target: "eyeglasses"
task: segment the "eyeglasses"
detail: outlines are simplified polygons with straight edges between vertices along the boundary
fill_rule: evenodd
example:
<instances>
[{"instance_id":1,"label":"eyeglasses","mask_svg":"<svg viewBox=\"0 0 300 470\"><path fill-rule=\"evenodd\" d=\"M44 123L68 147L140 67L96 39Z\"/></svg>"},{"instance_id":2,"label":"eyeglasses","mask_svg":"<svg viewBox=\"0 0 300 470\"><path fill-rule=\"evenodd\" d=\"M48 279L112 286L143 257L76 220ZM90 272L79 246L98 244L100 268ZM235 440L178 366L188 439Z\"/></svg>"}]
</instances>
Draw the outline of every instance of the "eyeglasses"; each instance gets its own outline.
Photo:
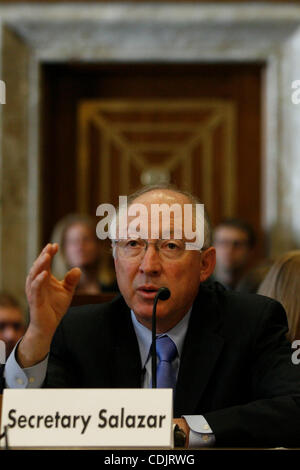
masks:
<instances>
[{"instance_id":1,"label":"eyeglasses","mask_svg":"<svg viewBox=\"0 0 300 470\"><path fill-rule=\"evenodd\" d=\"M155 242L150 242L146 240L142 239L123 239L121 240L114 240L113 242L118 248L119 255L125 258L141 258L146 251L149 245L153 245L156 249L162 258L171 259L179 259L185 252L187 243L183 240L169 239L160 239Z\"/></svg>"}]
</instances>

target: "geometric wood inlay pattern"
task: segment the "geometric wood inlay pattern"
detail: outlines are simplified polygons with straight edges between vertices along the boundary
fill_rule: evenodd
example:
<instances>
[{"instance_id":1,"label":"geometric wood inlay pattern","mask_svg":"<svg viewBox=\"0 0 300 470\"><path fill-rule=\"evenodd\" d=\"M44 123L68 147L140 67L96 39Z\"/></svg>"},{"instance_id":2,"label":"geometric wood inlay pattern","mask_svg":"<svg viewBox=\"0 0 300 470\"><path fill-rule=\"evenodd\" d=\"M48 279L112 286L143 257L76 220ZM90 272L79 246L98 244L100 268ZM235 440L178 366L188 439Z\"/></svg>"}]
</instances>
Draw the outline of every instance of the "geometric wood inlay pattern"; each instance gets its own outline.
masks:
<instances>
[{"instance_id":1,"label":"geometric wood inlay pattern","mask_svg":"<svg viewBox=\"0 0 300 470\"><path fill-rule=\"evenodd\" d=\"M182 189L188 190L199 196L205 205L209 213L216 212L223 217L234 215L236 195L236 157L235 144L237 136L235 104L229 100L212 100L199 99L195 100L91 100L81 101L78 111L78 210L85 213L91 205L96 208L100 203L107 202L116 203L118 196L128 194L144 184L153 184L164 181L169 181L176 184Z\"/></svg>"}]
</instances>

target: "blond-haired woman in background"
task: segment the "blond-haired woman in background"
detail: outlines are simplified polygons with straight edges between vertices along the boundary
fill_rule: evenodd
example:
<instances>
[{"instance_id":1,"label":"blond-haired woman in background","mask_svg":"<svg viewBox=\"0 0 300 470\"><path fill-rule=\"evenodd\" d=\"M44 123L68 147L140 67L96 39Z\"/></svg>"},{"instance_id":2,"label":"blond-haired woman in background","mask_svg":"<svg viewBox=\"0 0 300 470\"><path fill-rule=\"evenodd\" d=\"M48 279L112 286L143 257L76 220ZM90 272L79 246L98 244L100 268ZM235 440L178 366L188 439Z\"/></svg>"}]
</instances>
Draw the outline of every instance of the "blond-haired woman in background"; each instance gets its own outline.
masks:
<instances>
[{"instance_id":1,"label":"blond-haired woman in background","mask_svg":"<svg viewBox=\"0 0 300 470\"><path fill-rule=\"evenodd\" d=\"M60 248L57 255L54 259L52 269L55 276L62 279L67 271L75 266L81 268L81 278L76 290L76 294L88 294L95 295L107 292L114 292L118 290L114 275L114 271L109 266L105 266L103 262L111 259L110 253L108 253L109 257L105 256L105 247L104 242L98 239L96 233L96 223L94 219L88 215L74 214L69 214L59 221L54 228L51 239L52 243L58 243Z\"/></svg>"},{"instance_id":2,"label":"blond-haired woman in background","mask_svg":"<svg viewBox=\"0 0 300 470\"><path fill-rule=\"evenodd\" d=\"M288 320L289 330L287 337L291 342L296 339L300 339L300 250L294 250L286 253L276 260L263 281L260 286L257 293L263 295L267 296L279 301L282 304L286 311Z\"/></svg>"}]
</instances>

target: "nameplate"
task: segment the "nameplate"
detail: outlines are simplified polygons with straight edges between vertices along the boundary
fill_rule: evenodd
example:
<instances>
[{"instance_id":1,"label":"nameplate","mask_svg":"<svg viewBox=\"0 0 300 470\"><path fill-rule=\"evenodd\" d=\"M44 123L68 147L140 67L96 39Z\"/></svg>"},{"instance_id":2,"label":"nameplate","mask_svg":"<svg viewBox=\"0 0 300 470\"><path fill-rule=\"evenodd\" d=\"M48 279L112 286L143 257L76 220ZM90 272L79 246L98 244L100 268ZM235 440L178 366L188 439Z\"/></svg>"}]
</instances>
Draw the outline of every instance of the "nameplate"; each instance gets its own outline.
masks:
<instances>
[{"instance_id":1,"label":"nameplate","mask_svg":"<svg viewBox=\"0 0 300 470\"><path fill-rule=\"evenodd\" d=\"M172 419L173 415L172 404L172 389L29 389L25 390L15 389L5 389L3 397L1 428L1 435L6 425L8 448L25 447L102 447L107 448L140 447L173 448ZM0 444L4 447L4 438Z\"/></svg>"}]
</instances>

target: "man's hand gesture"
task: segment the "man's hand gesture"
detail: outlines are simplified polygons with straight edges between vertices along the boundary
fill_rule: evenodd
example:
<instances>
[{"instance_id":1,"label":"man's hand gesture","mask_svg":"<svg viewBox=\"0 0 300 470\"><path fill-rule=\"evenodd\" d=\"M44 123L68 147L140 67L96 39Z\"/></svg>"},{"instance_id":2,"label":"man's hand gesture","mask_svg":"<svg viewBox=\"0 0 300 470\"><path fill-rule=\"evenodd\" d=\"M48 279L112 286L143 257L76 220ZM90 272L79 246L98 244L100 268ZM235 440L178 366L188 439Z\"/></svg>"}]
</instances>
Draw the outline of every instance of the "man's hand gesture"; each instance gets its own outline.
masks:
<instances>
[{"instance_id":1,"label":"man's hand gesture","mask_svg":"<svg viewBox=\"0 0 300 470\"><path fill-rule=\"evenodd\" d=\"M23 367L29 367L41 361L46 356L49 351L51 342L56 329L67 310L71 302L76 287L80 279L81 272L79 268L73 268L66 274L64 280L60 281L55 278L51 272L51 262L58 250L58 244L48 244L43 250L32 266L26 281L26 293L29 305L30 313L30 323L24 337L20 343L18 348L17 357L19 364Z\"/></svg>"}]
</instances>

